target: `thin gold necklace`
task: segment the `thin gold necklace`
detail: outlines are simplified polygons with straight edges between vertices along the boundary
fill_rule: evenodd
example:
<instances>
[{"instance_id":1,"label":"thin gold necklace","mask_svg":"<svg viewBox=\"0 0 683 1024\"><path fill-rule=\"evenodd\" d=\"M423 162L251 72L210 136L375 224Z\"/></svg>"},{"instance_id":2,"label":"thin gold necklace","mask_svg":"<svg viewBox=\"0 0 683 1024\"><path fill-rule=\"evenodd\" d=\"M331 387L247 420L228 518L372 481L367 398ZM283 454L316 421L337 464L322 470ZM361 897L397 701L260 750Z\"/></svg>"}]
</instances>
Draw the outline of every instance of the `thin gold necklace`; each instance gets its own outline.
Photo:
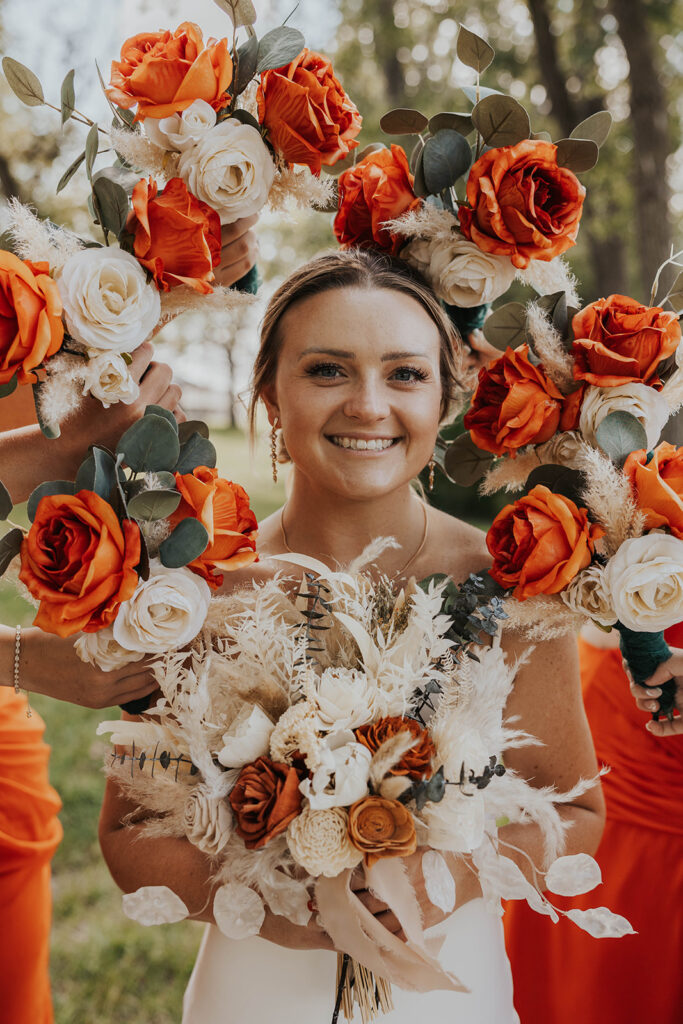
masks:
<instances>
[{"instance_id":1,"label":"thin gold necklace","mask_svg":"<svg viewBox=\"0 0 683 1024\"><path fill-rule=\"evenodd\" d=\"M395 577L402 576L408 568L418 557L422 552L426 544L428 536L428 528L429 522L426 502L421 502L423 508L424 518L424 527L422 537L417 548L404 565L393 574ZM280 517L280 527L282 539L285 549L291 553L296 553L293 548L289 545L284 523L284 511L286 506L283 506Z\"/></svg>"}]
</instances>

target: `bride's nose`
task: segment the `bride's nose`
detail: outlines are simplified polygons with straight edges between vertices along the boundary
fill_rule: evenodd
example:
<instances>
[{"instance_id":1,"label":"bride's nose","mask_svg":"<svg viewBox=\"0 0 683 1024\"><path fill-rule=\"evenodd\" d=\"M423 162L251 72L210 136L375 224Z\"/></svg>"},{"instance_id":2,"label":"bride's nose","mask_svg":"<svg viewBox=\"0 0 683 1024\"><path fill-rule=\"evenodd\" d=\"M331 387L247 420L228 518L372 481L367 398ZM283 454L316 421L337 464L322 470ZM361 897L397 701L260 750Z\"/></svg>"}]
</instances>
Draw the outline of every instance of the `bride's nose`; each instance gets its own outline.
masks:
<instances>
[{"instance_id":1,"label":"bride's nose","mask_svg":"<svg viewBox=\"0 0 683 1024\"><path fill-rule=\"evenodd\" d=\"M389 415L390 409L387 395L382 381L367 378L359 381L347 395L344 405L344 414L351 419L370 423L384 419Z\"/></svg>"}]
</instances>

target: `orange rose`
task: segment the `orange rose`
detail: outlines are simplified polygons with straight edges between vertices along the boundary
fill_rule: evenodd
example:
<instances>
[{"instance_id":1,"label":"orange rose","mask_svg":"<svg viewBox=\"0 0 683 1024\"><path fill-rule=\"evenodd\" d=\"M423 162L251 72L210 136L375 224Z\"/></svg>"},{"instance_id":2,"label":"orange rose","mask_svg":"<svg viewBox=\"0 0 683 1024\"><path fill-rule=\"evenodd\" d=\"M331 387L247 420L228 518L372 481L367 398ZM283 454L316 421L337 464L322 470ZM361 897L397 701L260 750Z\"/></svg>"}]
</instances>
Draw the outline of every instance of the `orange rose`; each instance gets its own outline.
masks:
<instances>
[{"instance_id":1,"label":"orange rose","mask_svg":"<svg viewBox=\"0 0 683 1024\"><path fill-rule=\"evenodd\" d=\"M406 240L392 234L382 227L385 221L396 218L419 205L421 201L413 192L413 176L410 172L406 154L400 146L392 144L390 150L384 149L371 153L352 168L342 173L339 179L339 207L333 226L336 237L342 248L357 247L379 248L397 254Z\"/></svg>"},{"instance_id":2,"label":"orange rose","mask_svg":"<svg viewBox=\"0 0 683 1024\"><path fill-rule=\"evenodd\" d=\"M21 547L21 580L41 603L34 624L46 632L66 637L80 631L95 632L114 622L120 604L131 597L138 583L136 568L140 560L141 546L139 527L133 520L119 521L112 507L94 492L82 489L77 495L57 495L43 497L38 504L34 521Z\"/></svg>"},{"instance_id":3,"label":"orange rose","mask_svg":"<svg viewBox=\"0 0 683 1024\"><path fill-rule=\"evenodd\" d=\"M430 777L432 773L431 766L432 758L436 753L434 745L427 731L417 721L399 716L388 716L368 725L362 726L355 730L356 740L374 754L384 742L400 732L407 731L418 741L390 771L390 775L406 775L413 779L418 780Z\"/></svg>"},{"instance_id":4,"label":"orange rose","mask_svg":"<svg viewBox=\"0 0 683 1024\"><path fill-rule=\"evenodd\" d=\"M201 466L186 474L175 473L176 485L182 496L181 504L169 519L172 526L181 520L190 517L198 519L206 528L209 535L209 544L203 553L196 559L188 564L188 568L203 577L213 589L220 587L223 582L223 575L215 575L217 570L231 571L253 563L258 557L255 551L257 523L255 516L249 505L249 496L240 485L218 477L218 469Z\"/></svg>"},{"instance_id":5,"label":"orange rose","mask_svg":"<svg viewBox=\"0 0 683 1024\"><path fill-rule=\"evenodd\" d=\"M468 206L459 206L460 226L463 234L485 252L509 256L514 267L524 268L534 259L549 261L574 245L579 227L585 190L573 172L557 165L556 146L544 141L526 140L512 146L489 149L475 162L469 173L466 190Z\"/></svg>"},{"instance_id":6,"label":"orange rose","mask_svg":"<svg viewBox=\"0 0 683 1024\"><path fill-rule=\"evenodd\" d=\"M60 349L63 340L62 303L57 286L50 276L48 263L23 261L8 251L0 250L0 385L9 382L15 374L20 384L35 382L38 378L32 371Z\"/></svg>"},{"instance_id":7,"label":"orange rose","mask_svg":"<svg viewBox=\"0 0 683 1024\"><path fill-rule=\"evenodd\" d=\"M268 129L269 140L288 162L306 165L316 174L320 173L321 165L331 166L357 146L355 139L361 130L362 118L356 107L346 94L334 73L331 63L320 54L304 49L300 55L287 66L262 73L257 95L259 121Z\"/></svg>"},{"instance_id":8,"label":"orange rose","mask_svg":"<svg viewBox=\"0 0 683 1024\"><path fill-rule=\"evenodd\" d=\"M667 442L662 442L656 447L651 455L645 450L631 452L624 465L624 473L631 481L639 508L645 513L645 529L668 528L675 537L683 540L683 446L677 447Z\"/></svg>"},{"instance_id":9,"label":"orange rose","mask_svg":"<svg viewBox=\"0 0 683 1024\"><path fill-rule=\"evenodd\" d=\"M563 590L579 571L590 564L596 540L605 534L601 527L588 521L586 509L578 509L573 501L561 494L552 492L544 485L537 485L526 495L504 508L496 517L487 535L487 545L494 561L489 573L491 577L507 589L514 588L513 596L520 600L540 594L553 594Z\"/></svg>"},{"instance_id":10,"label":"orange rose","mask_svg":"<svg viewBox=\"0 0 683 1024\"><path fill-rule=\"evenodd\" d=\"M660 385L657 370L660 363L674 353L681 339L681 327L675 312L664 312L660 307L647 307L626 296L616 294L591 303L573 317L572 326L575 340L572 347L575 361L574 375L577 380L584 380L599 387L619 386L629 382L641 382L654 386Z\"/></svg>"},{"instance_id":11,"label":"orange rose","mask_svg":"<svg viewBox=\"0 0 683 1024\"><path fill-rule=\"evenodd\" d=\"M132 193L132 209L125 229L134 236L134 254L138 260L152 275L158 288L164 291L183 283L203 295L213 292L209 282L214 280L213 268L221 262L221 228L219 215L206 204L189 193L181 178L171 178L157 198L157 184L152 178L139 181Z\"/></svg>"},{"instance_id":12,"label":"orange rose","mask_svg":"<svg viewBox=\"0 0 683 1024\"><path fill-rule=\"evenodd\" d=\"M199 98L218 110L227 104L226 91L232 80L233 67L226 40L212 41L204 48L201 28L190 22L183 22L174 33L167 31L139 34L125 41L121 49L121 60L112 62L110 86L105 90L109 99L125 109L138 105L135 121L141 121L148 117L162 119L183 111Z\"/></svg>"},{"instance_id":13,"label":"orange rose","mask_svg":"<svg viewBox=\"0 0 683 1024\"><path fill-rule=\"evenodd\" d=\"M533 366L528 357L528 345L523 345L514 350L508 347L504 354L479 371L478 383L471 405L463 421L473 440L479 447L498 455L510 453L514 456L518 449L530 444L540 444L548 440L560 429L571 429L576 426L581 396L571 395L565 398L543 371L542 366Z\"/></svg>"},{"instance_id":14,"label":"orange rose","mask_svg":"<svg viewBox=\"0 0 683 1024\"><path fill-rule=\"evenodd\" d=\"M397 801L377 796L370 795L353 804L349 810L349 836L353 845L364 854L366 866L370 867L382 857L404 857L414 853L417 847L417 840L414 822L411 814L404 805Z\"/></svg>"},{"instance_id":15,"label":"orange rose","mask_svg":"<svg viewBox=\"0 0 683 1024\"><path fill-rule=\"evenodd\" d=\"M271 839L286 830L291 821L300 813L302 798L299 788L300 776L295 768L289 765L270 761L267 757L261 757L243 768L228 798L237 820L236 832L243 839L247 849L257 849L263 846Z\"/></svg>"}]
</instances>

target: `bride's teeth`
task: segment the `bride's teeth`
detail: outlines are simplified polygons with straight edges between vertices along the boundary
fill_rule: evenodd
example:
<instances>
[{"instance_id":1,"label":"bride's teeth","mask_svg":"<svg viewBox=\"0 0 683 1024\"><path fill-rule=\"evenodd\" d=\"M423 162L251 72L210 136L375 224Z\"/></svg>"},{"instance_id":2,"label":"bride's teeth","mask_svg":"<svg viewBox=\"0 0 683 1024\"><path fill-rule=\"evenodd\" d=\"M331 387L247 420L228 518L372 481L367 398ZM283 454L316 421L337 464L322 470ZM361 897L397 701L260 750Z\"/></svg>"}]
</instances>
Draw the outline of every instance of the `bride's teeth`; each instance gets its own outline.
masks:
<instances>
[{"instance_id":1,"label":"bride's teeth","mask_svg":"<svg viewBox=\"0 0 683 1024\"><path fill-rule=\"evenodd\" d=\"M337 445L346 449L357 450L362 450L381 451L385 450L393 445L393 439L359 439L340 436L334 436L330 439Z\"/></svg>"}]
</instances>

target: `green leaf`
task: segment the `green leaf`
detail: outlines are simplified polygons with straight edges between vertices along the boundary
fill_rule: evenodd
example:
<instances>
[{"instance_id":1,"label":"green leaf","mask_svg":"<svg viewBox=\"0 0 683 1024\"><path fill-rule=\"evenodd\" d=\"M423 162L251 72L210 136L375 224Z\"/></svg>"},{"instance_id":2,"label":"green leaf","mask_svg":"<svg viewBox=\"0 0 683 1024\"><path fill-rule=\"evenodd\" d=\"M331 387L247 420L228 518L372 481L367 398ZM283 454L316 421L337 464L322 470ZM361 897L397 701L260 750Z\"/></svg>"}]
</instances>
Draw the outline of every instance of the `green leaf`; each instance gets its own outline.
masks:
<instances>
[{"instance_id":1,"label":"green leaf","mask_svg":"<svg viewBox=\"0 0 683 1024\"><path fill-rule=\"evenodd\" d=\"M482 98L472 111L472 121L488 146L495 147L512 146L528 138L530 133L530 124L529 117L523 106L509 96L498 95Z\"/></svg>"},{"instance_id":2,"label":"green leaf","mask_svg":"<svg viewBox=\"0 0 683 1024\"><path fill-rule=\"evenodd\" d=\"M74 80L75 70L71 69L66 75L61 86L61 122L63 126L71 116L75 106L75 99Z\"/></svg>"},{"instance_id":3,"label":"green leaf","mask_svg":"<svg viewBox=\"0 0 683 1024\"><path fill-rule=\"evenodd\" d=\"M98 177L93 183L93 190L95 194L99 211L101 225L117 237L125 226L129 210L128 195L123 187L107 177Z\"/></svg>"},{"instance_id":4,"label":"green leaf","mask_svg":"<svg viewBox=\"0 0 683 1024\"><path fill-rule=\"evenodd\" d=\"M573 501L578 506L585 506L585 501L582 496L586 483L584 476L580 471L557 464L546 464L535 468L530 474L525 485L525 493L529 493L532 488L538 485L545 485L551 492L561 494Z\"/></svg>"},{"instance_id":5,"label":"green leaf","mask_svg":"<svg viewBox=\"0 0 683 1024\"><path fill-rule=\"evenodd\" d=\"M413 190L416 196L423 197L430 195L425 181L424 168L424 144L417 154L413 171L414 175Z\"/></svg>"},{"instance_id":6,"label":"green leaf","mask_svg":"<svg viewBox=\"0 0 683 1024\"><path fill-rule=\"evenodd\" d=\"M188 441L196 432L202 437L208 439L210 435L209 429L206 423L200 420L190 420L179 424L177 428L181 445Z\"/></svg>"},{"instance_id":7,"label":"green leaf","mask_svg":"<svg viewBox=\"0 0 683 1024\"><path fill-rule=\"evenodd\" d=\"M39 79L29 68L7 55L2 61L3 69L9 85L13 92L25 105L32 106L44 105L44 93Z\"/></svg>"},{"instance_id":8,"label":"green leaf","mask_svg":"<svg viewBox=\"0 0 683 1024\"><path fill-rule=\"evenodd\" d=\"M510 302L500 307L488 316L484 323L483 332L487 340L495 347L503 351L509 346L514 348L528 340L526 321L526 307L520 302Z\"/></svg>"},{"instance_id":9,"label":"green leaf","mask_svg":"<svg viewBox=\"0 0 683 1024\"><path fill-rule=\"evenodd\" d=\"M236 119L241 123L252 127L261 133L261 126L257 119L252 114L245 110L241 109L235 109L230 116Z\"/></svg>"},{"instance_id":10,"label":"green leaf","mask_svg":"<svg viewBox=\"0 0 683 1024\"><path fill-rule=\"evenodd\" d=\"M633 415L623 410L612 412L602 420L595 432L597 444L616 465L621 466L631 452L647 448L647 435L644 427Z\"/></svg>"},{"instance_id":11,"label":"green leaf","mask_svg":"<svg viewBox=\"0 0 683 1024\"><path fill-rule=\"evenodd\" d=\"M448 446L444 456L444 469L449 478L458 485L468 487L473 485L481 479L493 461L493 455L479 448L472 440L469 433L463 433Z\"/></svg>"},{"instance_id":12,"label":"green leaf","mask_svg":"<svg viewBox=\"0 0 683 1024\"><path fill-rule=\"evenodd\" d=\"M563 339L568 329L568 309L566 296L566 292L563 290L551 294L540 296L533 301L548 314L553 326Z\"/></svg>"},{"instance_id":13,"label":"green leaf","mask_svg":"<svg viewBox=\"0 0 683 1024\"><path fill-rule=\"evenodd\" d=\"M0 539L0 576L4 573L20 550L23 537L22 529L14 528Z\"/></svg>"},{"instance_id":14,"label":"green leaf","mask_svg":"<svg viewBox=\"0 0 683 1024\"><path fill-rule=\"evenodd\" d=\"M128 512L131 517L148 521L163 519L172 514L177 508L181 500L181 495L177 490L165 489L145 490L132 497L128 503Z\"/></svg>"},{"instance_id":15,"label":"green leaf","mask_svg":"<svg viewBox=\"0 0 683 1024\"><path fill-rule=\"evenodd\" d=\"M97 124L93 124L90 129L86 138L85 151L85 157L86 171L88 179L92 181L92 171L99 147L99 132Z\"/></svg>"},{"instance_id":16,"label":"green leaf","mask_svg":"<svg viewBox=\"0 0 683 1024\"><path fill-rule=\"evenodd\" d=\"M257 36L253 35L243 44L237 50L237 56L238 66L236 82L234 84L234 92L236 97L242 93L256 73L259 46L259 42Z\"/></svg>"},{"instance_id":17,"label":"green leaf","mask_svg":"<svg viewBox=\"0 0 683 1024\"><path fill-rule=\"evenodd\" d=\"M607 111L602 110L597 112L586 119L576 126L570 134L570 139L592 140L599 148L603 145L607 138L611 129L613 119L611 114Z\"/></svg>"},{"instance_id":18,"label":"green leaf","mask_svg":"<svg viewBox=\"0 0 683 1024\"><path fill-rule=\"evenodd\" d=\"M683 270L677 276L671 286L669 292L664 301L668 301L671 305L674 311L678 313L683 309Z\"/></svg>"},{"instance_id":19,"label":"green leaf","mask_svg":"<svg viewBox=\"0 0 683 1024\"><path fill-rule=\"evenodd\" d=\"M419 134L428 126L428 118L418 110L410 108L395 108L384 114L380 120L380 128L388 135Z\"/></svg>"},{"instance_id":20,"label":"green leaf","mask_svg":"<svg viewBox=\"0 0 683 1024\"><path fill-rule=\"evenodd\" d=\"M581 173L592 168L598 162L599 150L597 144L589 140L573 138L560 140L557 144L557 151L556 155L557 165L568 169L575 173Z\"/></svg>"},{"instance_id":21,"label":"green leaf","mask_svg":"<svg viewBox=\"0 0 683 1024\"><path fill-rule=\"evenodd\" d=\"M9 492L2 482L0 480L0 520L5 521L10 514L13 507L13 503Z\"/></svg>"},{"instance_id":22,"label":"green leaf","mask_svg":"<svg viewBox=\"0 0 683 1024\"><path fill-rule=\"evenodd\" d=\"M3 384L0 384L0 399L11 395L16 389L18 385L18 381L16 375L10 378L10 380Z\"/></svg>"},{"instance_id":23,"label":"green leaf","mask_svg":"<svg viewBox=\"0 0 683 1024\"><path fill-rule=\"evenodd\" d=\"M90 454L79 467L74 484L74 492L77 493L81 490L92 490L105 500L109 502L111 498L111 492L115 485L115 476L116 472L115 461L111 453L94 445Z\"/></svg>"},{"instance_id":24,"label":"green leaf","mask_svg":"<svg viewBox=\"0 0 683 1024\"><path fill-rule=\"evenodd\" d=\"M477 86L461 86L460 88L462 92L472 104L476 104L484 98L494 95L503 95L500 91L492 88L481 86L477 89Z\"/></svg>"},{"instance_id":25,"label":"green leaf","mask_svg":"<svg viewBox=\"0 0 683 1024\"><path fill-rule=\"evenodd\" d=\"M433 116L428 123L428 128L431 133L434 134L443 129L450 129L456 131L465 136L471 133L474 128L471 115L466 113L450 112L440 112Z\"/></svg>"},{"instance_id":26,"label":"green leaf","mask_svg":"<svg viewBox=\"0 0 683 1024\"><path fill-rule=\"evenodd\" d=\"M135 120L135 111L123 108L116 105L116 111L117 115L127 127L133 130L138 130L138 126Z\"/></svg>"},{"instance_id":27,"label":"green leaf","mask_svg":"<svg viewBox=\"0 0 683 1024\"><path fill-rule=\"evenodd\" d=\"M140 174L134 171L127 165L120 163L117 156L117 162L110 166L101 169L95 172L92 176L93 184L103 178L107 179L123 188L129 198L135 186L140 180Z\"/></svg>"},{"instance_id":28,"label":"green leaf","mask_svg":"<svg viewBox=\"0 0 683 1024\"><path fill-rule=\"evenodd\" d=\"M422 138L418 138L411 152L409 160L409 168L414 175L417 164L417 162L424 148L424 141Z\"/></svg>"},{"instance_id":29,"label":"green leaf","mask_svg":"<svg viewBox=\"0 0 683 1024\"><path fill-rule=\"evenodd\" d=\"M214 445L208 440L204 438L197 432L184 442L180 448L178 460L174 468L175 472L183 474L192 472L198 466L205 466L212 469L216 466L217 456Z\"/></svg>"},{"instance_id":30,"label":"green leaf","mask_svg":"<svg viewBox=\"0 0 683 1024\"><path fill-rule=\"evenodd\" d=\"M54 495L71 495L75 494L75 485L73 481L59 480L45 482L34 489L28 499L27 506L27 514L32 523L34 519L40 500L44 497Z\"/></svg>"},{"instance_id":31,"label":"green leaf","mask_svg":"<svg viewBox=\"0 0 683 1024\"><path fill-rule=\"evenodd\" d=\"M287 65L297 57L305 47L305 39L300 31L286 26L281 26L266 33L259 42L256 71L259 75L266 70L280 68Z\"/></svg>"},{"instance_id":32,"label":"green leaf","mask_svg":"<svg viewBox=\"0 0 683 1024\"><path fill-rule=\"evenodd\" d=\"M37 419L40 428L43 435L49 439L55 439L61 436L61 432L59 425L51 425L46 422L42 414L40 401L41 391L43 385L39 382L32 384L33 396Z\"/></svg>"},{"instance_id":33,"label":"green leaf","mask_svg":"<svg viewBox=\"0 0 683 1024\"><path fill-rule=\"evenodd\" d=\"M494 49L482 38L461 25L458 34L456 48L456 54L462 63L481 74L491 63L495 55Z\"/></svg>"},{"instance_id":34,"label":"green leaf","mask_svg":"<svg viewBox=\"0 0 683 1024\"><path fill-rule=\"evenodd\" d=\"M173 413L163 407L154 404L146 405L143 416L154 415L161 416L169 422L177 435L179 432L179 426Z\"/></svg>"},{"instance_id":35,"label":"green leaf","mask_svg":"<svg viewBox=\"0 0 683 1024\"><path fill-rule=\"evenodd\" d=\"M204 526L196 519L190 517L180 521L167 539L160 545L159 556L163 565L170 568L176 568L184 566L201 555L208 545L209 539L208 533Z\"/></svg>"},{"instance_id":36,"label":"green leaf","mask_svg":"<svg viewBox=\"0 0 683 1024\"><path fill-rule=\"evenodd\" d=\"M56 192L59 193L69 182L85 159L86 155L84 151L76 157L74 161L69 166L60 179L56 188Z\"/></svg>"},{"instance_id":37,"label":"green leaf","mask_svg":"<svg viewBox=\"0 0 683 1024\"><path fill-rule=\"evenodd\" d=\"M125 463L134 472L153 472L161 470L171 471L177 462L180 451L180 444L176 431L165 418L157 415L147 415L131 426L120 439L117 448L117 454L123 455Z\"/></svg>"},{"instance_id":38,"label":"green leaf","mask_svg":"<svg viewBox=\"0 0 683 1024\"><path fill-rule=\"evenodd\" d=\"M429 193L435 195L455 184L457 180L465 174L471 165L472 155L470 147L463 135L453 129L442 129L426 141L422 157L422 162L425 184Z\"/></svg>"}]
</instances>

